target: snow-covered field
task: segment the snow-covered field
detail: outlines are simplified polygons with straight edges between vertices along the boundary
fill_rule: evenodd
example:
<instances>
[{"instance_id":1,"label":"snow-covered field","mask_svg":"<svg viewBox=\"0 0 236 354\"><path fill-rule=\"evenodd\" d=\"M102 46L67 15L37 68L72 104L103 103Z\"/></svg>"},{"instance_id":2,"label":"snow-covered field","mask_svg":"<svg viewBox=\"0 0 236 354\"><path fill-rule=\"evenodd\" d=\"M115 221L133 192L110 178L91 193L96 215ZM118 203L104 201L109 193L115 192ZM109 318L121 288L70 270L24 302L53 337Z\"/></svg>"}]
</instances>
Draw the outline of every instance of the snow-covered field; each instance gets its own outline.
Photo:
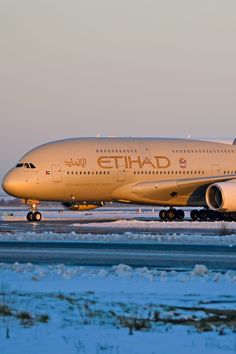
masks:
<instances>
[{"instance_id":1,"label":"snow-covered field","mask_svg":"<svg viewBox=\"0 0 236 354\"><path fill-rule=\"evenodd\" d=\"M8 264L0 263L0 354L68 354L173 354L197 354L236 353L236 271L218 272L210 271L203 265L197 265L190 271L163 270L152 268L134 268L121 264L111 267L86 267L58 265ZM17 209L14 213L7 210L0 211L0 241L55 241L102 242L153 243L225 245L230 248L236 245L236 223L216 222L192 223L188 221L180 222L156 222L154 210L109 210L80 214L69 212L60 213L51 210L45 211L44 219L50 221L55 218L57 223L61 221L60 232L53 229L52 222L50 231L41 224L16 223L25 219L25 211Z\"/></svg>"},{"instance_id":2,"label":"snow-covered field","mask_svg":"<svg viewBox=\"0 0 236 354\"><path fill-rule=\"evenodd\" d=\"M161 271L157 269L133 268L121 264L110 268L92 267L67 267L63 265L41 266L29 264L0 264L0 353L9 354L33 354L96 353L128 354L159 353L196 354L235 353L236 345L236 272L230 271L223 273L209 271L205 266L197 266L189 272Z\"/></svg>"}]
</instances>

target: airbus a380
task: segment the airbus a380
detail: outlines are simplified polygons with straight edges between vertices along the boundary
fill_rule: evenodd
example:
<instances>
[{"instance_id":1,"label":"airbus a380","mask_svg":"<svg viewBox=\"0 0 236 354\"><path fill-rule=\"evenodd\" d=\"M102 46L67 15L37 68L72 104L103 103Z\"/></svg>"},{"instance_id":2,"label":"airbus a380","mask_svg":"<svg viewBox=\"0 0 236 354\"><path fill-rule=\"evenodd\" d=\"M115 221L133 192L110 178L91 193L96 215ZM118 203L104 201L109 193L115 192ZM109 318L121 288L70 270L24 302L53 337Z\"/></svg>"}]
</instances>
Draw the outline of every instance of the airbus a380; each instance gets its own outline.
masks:
<instances>
[{"instance_id":1,"label":"airbus a380","mask_svg":"<svg viewBox=\"0 0 236 354\"><path fill-rule=\"evenodd\" d=\"M67 208L78 211L100 207L106 202L118 202L144 204L162 206L169 209L162 209L159 214L161 220L183 220L185 215L181 207L203 207L191 210L191 219L196 220L219 219L236 220L236 140L231 144L216 142L182 139L150 138L74 138L47 143L35 148L23 156L14 168L9 171L2 182L3 189L12 196L23 199L24 203L29 205L30 209L27 215L28 221L40 221L42 216L38 209L39 201L60 201Z\"/></svg>"}]
</instances>

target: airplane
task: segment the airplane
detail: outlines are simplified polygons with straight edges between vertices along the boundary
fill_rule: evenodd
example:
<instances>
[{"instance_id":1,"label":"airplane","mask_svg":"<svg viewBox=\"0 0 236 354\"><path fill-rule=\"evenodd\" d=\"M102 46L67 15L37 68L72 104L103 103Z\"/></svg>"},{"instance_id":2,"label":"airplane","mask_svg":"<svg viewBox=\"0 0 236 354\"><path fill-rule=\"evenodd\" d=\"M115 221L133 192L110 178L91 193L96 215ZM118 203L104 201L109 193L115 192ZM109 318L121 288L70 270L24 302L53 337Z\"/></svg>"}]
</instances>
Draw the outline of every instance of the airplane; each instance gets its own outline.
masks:
<instances>
[{"instance_id":1,"label":"airplane","mask_svg":"<svg viewBox=\"0 0 236 354\"><path fill-rule=\"evenodd\" d=\"M37 147L25 154L16 165L5 176L2 183L3 189L12 196L22 199L24 204L30 205L27 220L33 222L38 222L43 218L38 209L40 201L60 201L65 208L77 211L88 210L101 207L107 202L119 202L137 204L143 204L164 207L160 211L159 216L162 221L184 220L185 215L183 207L194 207L191 211L191 219L195 221L216 220L227 220L236 221L236 138L231 144L213 141L167 138L99 138L74 138L50 142Z\"/></svg>"}]
</instances>

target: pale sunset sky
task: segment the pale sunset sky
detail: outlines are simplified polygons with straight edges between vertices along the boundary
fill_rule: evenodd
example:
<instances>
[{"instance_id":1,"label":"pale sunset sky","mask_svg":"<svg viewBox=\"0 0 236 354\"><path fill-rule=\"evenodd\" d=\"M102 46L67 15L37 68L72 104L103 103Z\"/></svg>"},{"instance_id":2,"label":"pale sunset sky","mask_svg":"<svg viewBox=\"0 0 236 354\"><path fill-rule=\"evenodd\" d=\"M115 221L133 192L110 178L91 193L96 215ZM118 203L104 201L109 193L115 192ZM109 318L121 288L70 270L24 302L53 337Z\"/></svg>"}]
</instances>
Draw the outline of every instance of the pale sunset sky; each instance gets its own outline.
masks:
<instances>
[{"instance_id":1,"label":"pale sunset sky","mask_svg":"<svg viewBox=\"0 0 236 354\"><path fill-rule=\"evenodd\" d=\"M0 179L13 166L22 155L33 147L45 142L69 137L90 136L137 136L186 137L190 134L194 137L236 137L236 0L67 0L0 0L0 117L1 121L0 138Z\"/></svg>"}]
</instances>

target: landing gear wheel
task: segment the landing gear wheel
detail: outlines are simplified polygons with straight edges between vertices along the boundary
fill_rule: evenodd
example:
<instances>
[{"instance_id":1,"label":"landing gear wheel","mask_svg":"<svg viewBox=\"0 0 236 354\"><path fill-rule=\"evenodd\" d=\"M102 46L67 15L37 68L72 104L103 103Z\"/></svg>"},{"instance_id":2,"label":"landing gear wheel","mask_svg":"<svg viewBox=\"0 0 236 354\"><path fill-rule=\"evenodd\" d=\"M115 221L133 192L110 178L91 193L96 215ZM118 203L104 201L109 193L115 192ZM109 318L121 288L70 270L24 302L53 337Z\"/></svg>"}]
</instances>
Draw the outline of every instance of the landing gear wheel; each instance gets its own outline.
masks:
<instances>
[{"instance_id":1,"label":"landing gear wheel","mask_svg":"<svg viewBox=\"0 0 236 354\"><path fill-rule=\"evenodd\" d=\"M220 216L218 212L217 214L217 212L213 210L209 210L208 215L210 221L215 221L220 219Z\"/></svg>"},{"instance_id":2,"label":"landing gear wheel","mask_svg":"<svg viewBox=\"0 0 236 354\"><path fill-rule=\"evenodd\" d=\"M162 221L166 221L167 219L167 211L164 209L163 209L159 212L159 216L161 220Z\"/></svg>"},{"instance_id":3,"label":"landing gear wheel","mask_svg":"<svg viewBox=\"0 0 236 354\"><path fill-rule=\"evenodd\" d=\"M190 216L193 221L197 221L199 217L199 211L195 209L193 209L192 211L191 209Z\"/></svg>"},{"instance_id":4,"label":"landing gear wheel","mask_svg":"<svg viewBox=\"0 0 236 354\"><path fill-rule=\"evenodd\" d=\"M167 209L166 216L167 214L167 219L170 221L174 221L174 220L176 217L176 210L174 209L169 209L168 211Z\"/></svg>"},{"instance_id":5,"label":"landing gear wheel","mask_svg":"<svg viewBox=\"0 0 236 354\"><path fill-rule=\"evenodd\" d=\"M185 214L183 210L180 209L176 211L176 219L180 221L184 220Z\"/></svg>"},{"instance_id":6,"label":"landing gear wheel","mask_svg":"<svg viewBox=\"0 0 236 354\"><path fill-rule=\"evenodd\" d=\"M42 214L40 212L37 212L33 213L33 220L37 222L41 221L42 217Z\"/></svg>"},{"instance_id":7,"label":"landing gear wheel","mask_svg":"<svg viewBox=\"0 0 236 354\"><path fill-rule=\"evenodd\" d=\"M231 220L235 222L236 220L236 212L231 212L230 214Z\"/></svg>"},{"instance_id":8,"label":"landing gear wheel","mask_svg":"<svg viewBox=\"0 0 236 354\"><path fill-rule=\"evenodd\" d=\"M226 212L222 214L222 219L225 221L230 221L228 222L232 221L230 213Z\"/></svg>"},{"instance_id":9,"label":"landing gear wheel","mask_svg":"<svg viewBox=\"0 0 236 354\"><path fill-rule=\"evenodd\" d=\"M204 209L201 209L199 212L199 217L200 221L206 221L208 218L208 211Z\"/></svg>"},{"instance_id":10,"label":"landing gear wheel","mask_svg":"<svg viewBox=\"0 0 236 354\"><path fill-rule=\"evenodd\" d=\"M28 213L26 217L29 222L32 222L33 220L33 212L28 212Z\"/></svg>"}]
</instances>

